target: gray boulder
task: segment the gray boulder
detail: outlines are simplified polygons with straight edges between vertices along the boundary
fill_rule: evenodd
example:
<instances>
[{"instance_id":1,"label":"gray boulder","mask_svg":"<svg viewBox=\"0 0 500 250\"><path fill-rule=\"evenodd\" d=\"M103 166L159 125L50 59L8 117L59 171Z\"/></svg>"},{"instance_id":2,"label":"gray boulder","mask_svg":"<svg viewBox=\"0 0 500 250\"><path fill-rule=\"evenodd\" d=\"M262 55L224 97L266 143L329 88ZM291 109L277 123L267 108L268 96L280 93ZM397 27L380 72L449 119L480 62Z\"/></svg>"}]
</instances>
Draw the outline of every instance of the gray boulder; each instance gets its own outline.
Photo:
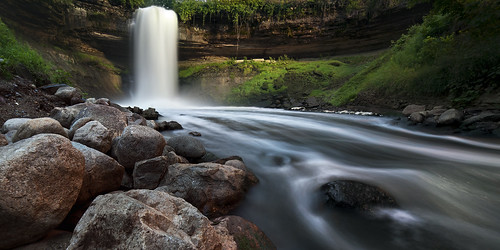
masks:
<instances>
[{"instance_id":1,"label":"gray boulder","mask_svg":"<svg viewBox=\"0 0 500 250\"><path fill-rule=\"evenodd\" d=\"M373 212L376 207L397 207L397 204L394 198L385 191L380 188L356 181L346 180L336 180L328 183L320 187L326 198L326 203L335 207L350 209L365 212Z\"/></svg>"},{"instance_id":2,"label":"gray boulder","mask_svg":"<svg viewBox=\"0 0 500 250\"><path fill-rule=\"evenodd\" d=\"M125 114L126 114L128 122L128 125L137 125L148 126L147 121L145 118L138 114L130 112L126 112Z\"/></svg>"},{"instance_id":3,"label":"gray boulder","mask_svg":"<svg viewBox=\"0 0 500 250\"><path fill-rule=\"evenodd\" d=\"M10 131L17 130L25 123L30 120L32 119L30 118L13 118L8 120L3 124L2 129L2 133L7 133Z\"/></svg>"},{"instance_id":4,"label":"gray boulder","mask_svg":"<svg viewBox=\"0 0 500 250\"><path fill-rule=\"evenodd\" d=\"M157 123L153 120L147 120L146 122L148 127L153 128L151 129L159 130L159 127Z\"/></svg>"},{"instance_id":5,"label":"gray boulder","mask_svg":"<svg viewBox=\"0 0 500 250\"><path fill-rule=\"evenodd\" d=\"M73 137L73 141L78 142L92 148L104 153L108 152L111 148L112 140L112 133L98 121L90 121L83 126L77 129Z\"/></svg>"},{"instance_id":6,"label":"gray boulder","mask_svg":"<svg viewBox=\"0 0 500 250\"><path fill-rule=\"evenodd\" d=\"M122 135L118 137L113 145L113 154L121 165L122 164L126 169L133 170L135 163L144 160L153 158L162 155L166 143L162 134L157 131L146 126L132 125L125 128Z\"/></svg>"},{"instance_id":7,"label":"gray boulder","mask_svg":"<svg viewBox=\"0 0 500 250\"><path fill-rule=\"evenodd\" d=\"M68 86L66 87L62 87L58 89L54 95L56 96L68 104L75 104L73 103L77 100L81 100L82 99L82 95L81 91L73 87Z\"/></svg>"},{"instance_id":8,"label":"gray boulder","mask_svg":"<svg viewBox=\"0 0 500 250\"><path fill-rule=\"evenodd\" d=\"M161 156L146 160L142 161L136 163L133 172L134 189L153 189L157 188L160 182L164 177L170 165L175 164L180 162L179 157L175 153L171 152L165 156Z\"/></svg>"},{"instance_id":9,"label":"gray boulder","mask_svg":"<svg viewBox=\"0 0 500 250\"><path fill-rule=\"evenodd\" d=\"M438 125L444 126L449 125L456 125L458 124L462 121L464 116L463 112L459 111L455 109L449 109L439 116L439 118L437 121Z\"/></svg>"},{"instance_id":10,"label":"gray boulder","mask_svg":"<svg viewBox=\"0 0 500 250\"><path fill-rule=\"evenodd\" d=\"M424 121L426 117L423 113L424 112L415 112L411 114L409 118L410 120L411 121L416 123L420 123L424 122Z\"/></svg>"},{"instance_id":11,"label":"gray boulder","mask_svg":"<svg viewBox=\"0 0 500 250\"><path fill-rule=\"evenodd\" d=\"M98 121L104 126L110 130L113 138L118 137L123 131L127 125L127 118L125 114L116 108L110 106L91 104L87 104L88 106L81 111L75 118L75 120L86 117L91 118L96 121Z\"/></svg>"},{"instance_id":12,"label":"gray boulder","mask_svg":"<svg viewBox=\"0 0 500 250\"><path fill-rule=\"evenodd\" d=\"M68 136L66 132L59 122L51 118L39 118L35 119L31 119L20 126L13 138L13 142L17 142L17 141L31 137L38 134L48 133L49 134L58 134L68 138Z\"/></svg>"},{"instance_id":13,"label":"gray boulder","mask_svg":"<svg viewBox=\"0 0 500 250\"><path fill-rule=\"evenodd\" d=\"M76 201L83 181L85 162L84 156L76 149L72 145L68 139L59 135L51 134L41 134L0 148L0 226L0 249L15 247L39 240L62 222Z\"/></svg>"},{"instance_id":14,"label":"gray boulder","mask_svg":"<svg viewBox=\"0 0 500 250\"><path fill-rule=\"evenodd\" d=\"M133 190L125 193L116 193L103 195L96 198L81 219L76 227L68 249L196 249L236 249L236 244L227 231L222 228L217 229L211 225L210 221L195 208L185 201L163 192L148 190Z\"/></svg>"},{"instance_id":15,"label":"gray boulder","mask_svg":"<svg viewBox=\"0 0 500 250\"><path fill-rule=\"evenodd\" d=\"M85 161L85 173L81 190L80 190L77 201L80 204L84 204L90 201L98 195L118 190L120 187L125 170L123 166L122 166L112 158L96 150L76 142L72 142L72 145L84 155Z\"/></svg>"},{"instance_id":16,"label":"gray boulder","mask_svg":"<svg viewBox=\"0 0 500 250\"><path fill-rule=\"evenodd\" d=\"M92 118L86 117L87 118L82 118L75 121L74 122L71 126L68 133L68 136L70 140L73 140L74 135L77 130L82 127L89 122L94 120Z\"/></svg>"},{"instance_id":17,"label":"gray boulder","mask_svg":"<svg viewBox=\"0 0 500 250\"><path fill-rule=\"evenodd\" d=\"M425 111L425 105L408 105L402 112L402 113L404 116L408 116L412 114L412 113Z\"/></svg>"},{"instance_id":18,"label":"gray boulder","mask_svg":"<svg viewBox=\"0 0 500 250\"><path fill-rule=\"evenodd\" d=\"M200 164L178 164L170 165L166 174L160 185L156 190L167 192L177 197L184 199L199 209L202 213L211 218L225 215L236 207L243 198L245 194L253 183L249 182L246 171L230 166L213 163L202 163Z\"/></svg>"},{"instance_id":19,"label":"gray boulder","mask_svg":"<svg viewBox=\"0 0 500 250\"><path fill-rule=\"evenodd\" d=\"M74 105L65 107L57 107L52 110L50 114L50 117L60 122L62 126L66 128L70 128L72 124L75 120L75 118L83 109L87 107L87 104L78 104Z\"/></svg>"},{"instance_id":20,"label":"gray boulder","mask_svg":"<svg viewBox=\"0 0 500 250\"><path fill-rule=\"evenodd\" d=\"M188 158L195 159L203 157L206 153L205 148L199 139L189 136L177 136L170 138L166 143L173 148L178 155Z\"/></svg>"}]
</instances>

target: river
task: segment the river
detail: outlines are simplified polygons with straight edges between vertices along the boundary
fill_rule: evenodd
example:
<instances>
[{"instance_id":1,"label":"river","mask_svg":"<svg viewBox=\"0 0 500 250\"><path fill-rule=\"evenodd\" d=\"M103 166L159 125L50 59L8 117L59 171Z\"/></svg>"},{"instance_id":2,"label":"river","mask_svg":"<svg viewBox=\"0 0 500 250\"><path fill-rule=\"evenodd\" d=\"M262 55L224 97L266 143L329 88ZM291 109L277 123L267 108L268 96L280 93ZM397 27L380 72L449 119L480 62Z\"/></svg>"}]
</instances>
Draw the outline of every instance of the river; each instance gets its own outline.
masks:
<instances>
[{"instance_id":1,"label":"river","mask_svg":"<svg viewBox=\"0 0 500 250\"><path fill-rule=\"evenodd\" d=\"M393 125L391 118L287 111L270 109L217 107L219 108L159 109L163 120L177 120L186 129L163 133L167 137L184 134L190 131L200 132L202 136L198 137L209 151L221 158L236 155L241 156L260 181L247 195L245 200L234 213L255 223L269 236L279 249L500 249L500 141L428 134ZM371 217L325 206L320 188L324 183L339 179L357 180L380 187L392 194L400 206L396 209L379 210Z\"/></svg>"}]
</instances>

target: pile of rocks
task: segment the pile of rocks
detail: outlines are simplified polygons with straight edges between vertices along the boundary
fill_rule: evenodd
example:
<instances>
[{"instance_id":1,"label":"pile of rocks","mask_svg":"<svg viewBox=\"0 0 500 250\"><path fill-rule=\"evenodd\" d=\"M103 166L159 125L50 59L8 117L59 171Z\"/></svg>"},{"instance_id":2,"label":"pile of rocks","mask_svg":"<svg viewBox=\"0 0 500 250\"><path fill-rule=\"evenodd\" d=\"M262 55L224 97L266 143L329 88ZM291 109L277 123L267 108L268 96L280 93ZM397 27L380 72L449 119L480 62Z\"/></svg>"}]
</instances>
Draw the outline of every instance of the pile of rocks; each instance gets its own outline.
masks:
<instances>
[{"instance_id":1,"label":"pile of rocks","mask_svg":"<svg viewBox=\"0 0 500 250\"><path fill-rule=\"evenodd\" d=\"M459 129L463 131L471 132L475 134L492 134L500 137L500 111L496 110L465 109L467 110L447 109L442 106L433 107L432 109L426 109L426 105L408 105L402 112L403 115L407 117L410 122L414 124L422 124L427 126L444 127L450 127Z\"/></svg>"},{"instance_id":2,"label":"pile of rocks","mask_svg":"<svg viewBox=\"0 0 500 250\"><path fill-rule=\"evenodd\" d=\"M246 243L255 248L275 248L268 238L252 223L235 216L227 216L240 202L249 188L257 182L257 178L247 169L241 158L235 157L209 162L203 162L207 153L201 141L189 135L166 139L157 129L161 128L156 121L148 120L139 114L111 103L106 99L90 99L83 103L79 101L78 93L66 88L58 94L72 106L54 108L49 117L32 119L22 118L10 119L3 124L0 138L0 249L23 246L28 249L91 249L95 248L120 249L241 249ZM156 118L154 109L147 112ZM73 232L61 230L70 228Z\"/></svg>"}]
</instances>

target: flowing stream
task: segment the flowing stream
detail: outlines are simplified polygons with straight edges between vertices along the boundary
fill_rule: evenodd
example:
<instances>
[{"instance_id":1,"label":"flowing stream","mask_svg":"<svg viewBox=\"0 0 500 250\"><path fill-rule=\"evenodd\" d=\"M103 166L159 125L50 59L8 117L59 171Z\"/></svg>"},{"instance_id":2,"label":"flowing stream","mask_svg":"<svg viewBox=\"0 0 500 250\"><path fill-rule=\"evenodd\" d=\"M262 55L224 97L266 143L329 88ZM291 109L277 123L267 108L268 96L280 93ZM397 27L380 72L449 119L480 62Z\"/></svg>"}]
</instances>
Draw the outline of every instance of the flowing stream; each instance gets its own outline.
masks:
<instances>
[{"instance_id":1,"label":"flowing stream","mask_svg":"<svg viewBox=\"0 0 500 250\"><path fill-rule=\"evenodd\" d=\"M163 133L167 137L194 131L202 133L200 138L208 150L221 158L236 155L243 157L246 164L259 178L260 183L253 187L235 213L257 224L280 249L500 249L500 141L469 139L450 136L440 136L416 132L392 125L389 118L298 112L251 108L205 108L175 109L173 103L182 105L177 97L177 19L175 13L158 7L139 9L133 23L136 85L135 102L144 107L155 107L164 115L163 119L179 121L186 130ZM400 208L379 210L371 217L343 210L327 207L319 189L323 184L338 179L356 180L382 188L394 196ZM155 99L168 100L170 104L151 104Z\"/></svg>"},{"instance_id":2,"label":"flowing stream","mask_svg":"<svg viewBox=\"0 0 500 250\"><path fill-rule=\"evenodd\" d=\"M209 152L221 157L240 155L261 182L252 188L239 208L235 213L257 224L280 249L500 249L500 142L492 140L466 139L458 137L433 135L409 130L391 125L391 118L297 112L254 108L221 108L159 109L165 120L176 120L184 126L184 130L163 133L167 137L195 131L202 133L200 138ZM339 179L357 180L380 187L394 196L401 208L380 210L372 217L327 207L319 189L324 183Z\"/></svg>"}]
</instances>

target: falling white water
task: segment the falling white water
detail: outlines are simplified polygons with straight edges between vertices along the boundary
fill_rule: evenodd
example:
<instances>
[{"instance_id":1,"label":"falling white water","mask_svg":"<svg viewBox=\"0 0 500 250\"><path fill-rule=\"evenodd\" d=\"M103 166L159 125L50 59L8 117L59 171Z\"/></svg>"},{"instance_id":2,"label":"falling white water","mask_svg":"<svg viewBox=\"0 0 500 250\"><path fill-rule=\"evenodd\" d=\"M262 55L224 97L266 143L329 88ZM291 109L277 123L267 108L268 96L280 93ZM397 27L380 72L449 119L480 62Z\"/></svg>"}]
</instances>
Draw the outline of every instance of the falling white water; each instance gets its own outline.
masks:
<instances>
[{"instance_id":1,"label":"falling white water","mask_svg":"<svg viewBox=\"0 0 500 250\"><path fill-rule=\"evenodd\" d=\"M134 48L135 92L133 96L136 101L166 100L176 97L178 92L178 72L177 59L178 25L177 16L174 11L155 6L138 9L132 26L134 41Z\"/></svg>"}]
</instances>

